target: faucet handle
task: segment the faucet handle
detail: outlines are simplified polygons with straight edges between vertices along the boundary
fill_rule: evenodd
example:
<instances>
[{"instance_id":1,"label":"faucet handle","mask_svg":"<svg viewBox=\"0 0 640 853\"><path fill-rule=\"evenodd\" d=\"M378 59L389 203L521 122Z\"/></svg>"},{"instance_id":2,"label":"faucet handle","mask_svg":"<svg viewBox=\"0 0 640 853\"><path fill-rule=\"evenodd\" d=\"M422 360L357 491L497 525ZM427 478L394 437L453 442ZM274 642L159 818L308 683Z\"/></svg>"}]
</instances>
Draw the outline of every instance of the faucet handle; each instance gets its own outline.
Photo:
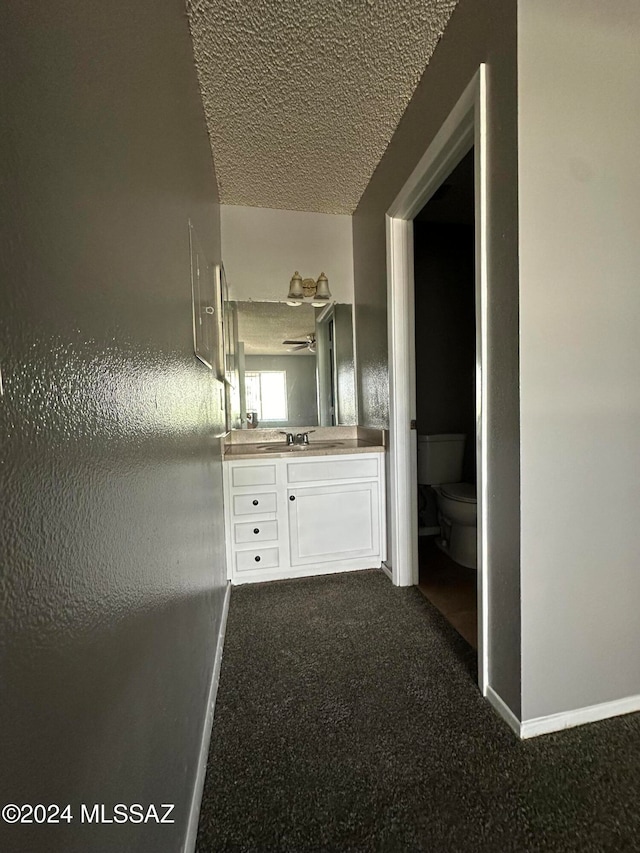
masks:
<instances>
[{"instance_id":1,"label":"faucet handle","mask_svg":"<svg viewBox=\"0 0 640 853\"><path fill-rule=\"evenodd\" d=\"M302 438L302 442L305 446L309 444L309 434L314 432L317 430L313 429L303 433Z\"/></svg>"},{"instance_id":2,"label":"faucet handle","mask_svg":"<svg viewBox=\"0 0 640 853\"><path fill-rule=\"evenodd\" d=\"M286 436L286 442L287 446L290 446L294 444L294 436L292 433L281 430L277 432Z\"/></svg>"}]
</instances>

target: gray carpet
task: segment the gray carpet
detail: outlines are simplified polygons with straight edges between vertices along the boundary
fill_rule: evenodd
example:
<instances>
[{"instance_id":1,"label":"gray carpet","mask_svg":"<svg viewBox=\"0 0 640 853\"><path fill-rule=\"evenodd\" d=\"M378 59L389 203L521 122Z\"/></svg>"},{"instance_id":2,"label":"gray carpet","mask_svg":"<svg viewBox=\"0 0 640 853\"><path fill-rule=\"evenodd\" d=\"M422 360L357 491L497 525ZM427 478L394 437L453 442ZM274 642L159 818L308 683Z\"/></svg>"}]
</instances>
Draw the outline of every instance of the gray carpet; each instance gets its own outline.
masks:
<instances>
[{"instance_id":1,"label":"gray carpet","mask_svg":"<svg viewBox=\"0 0 640 853\"><path fill-rule=\"evenodd\" d=\"M475 681L475 654L416 589L395 589L382 573L371 571L235 588L232 595L198 837L198 853L226 851L487 851L640 851L640 715L630 715L520 743L480 696Z\"/></svg>"}]
</instances>

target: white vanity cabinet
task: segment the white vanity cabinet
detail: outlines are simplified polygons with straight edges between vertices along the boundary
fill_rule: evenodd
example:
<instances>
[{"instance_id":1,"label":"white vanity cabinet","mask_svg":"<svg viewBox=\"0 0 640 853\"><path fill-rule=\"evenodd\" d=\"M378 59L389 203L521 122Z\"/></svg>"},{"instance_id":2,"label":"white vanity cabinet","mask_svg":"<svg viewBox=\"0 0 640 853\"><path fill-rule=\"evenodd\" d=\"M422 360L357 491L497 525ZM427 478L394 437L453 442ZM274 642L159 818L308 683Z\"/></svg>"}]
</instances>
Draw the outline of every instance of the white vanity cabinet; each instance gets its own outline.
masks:
<instances>
[{"instance_id":1,"label":"white vanity cabinet","mask_svg":"<svg viewBox=\"0 0 640 853\"><path fill-rule=\"evenodd\" d=\"M266 460L258 459L225 461L224 468L228 577L236 584L378 567L385 558L384 454L380 452L327 456L293 456Z\"/></svg>"}]
</instances>

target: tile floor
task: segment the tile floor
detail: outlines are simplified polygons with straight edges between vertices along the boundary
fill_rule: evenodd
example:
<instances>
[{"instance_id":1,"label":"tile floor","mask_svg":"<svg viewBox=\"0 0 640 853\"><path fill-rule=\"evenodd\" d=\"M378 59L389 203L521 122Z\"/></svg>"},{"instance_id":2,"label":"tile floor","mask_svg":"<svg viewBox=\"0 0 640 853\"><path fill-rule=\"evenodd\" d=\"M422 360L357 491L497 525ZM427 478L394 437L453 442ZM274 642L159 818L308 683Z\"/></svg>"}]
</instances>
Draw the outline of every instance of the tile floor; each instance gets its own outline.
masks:
<instances>
[{"instance_id":1,"label":"tile floor","mask_svg":"<svg viewBox=\"0 0 640 853\"><path fill-rule=\"evenodd\" d=\"M435 545L435 537L422 536L419 540L419 582L418 587L425 596L445 617L458 632L473 648L477 648L477 573L454 562Z\"/></svg>"}]
</instances>

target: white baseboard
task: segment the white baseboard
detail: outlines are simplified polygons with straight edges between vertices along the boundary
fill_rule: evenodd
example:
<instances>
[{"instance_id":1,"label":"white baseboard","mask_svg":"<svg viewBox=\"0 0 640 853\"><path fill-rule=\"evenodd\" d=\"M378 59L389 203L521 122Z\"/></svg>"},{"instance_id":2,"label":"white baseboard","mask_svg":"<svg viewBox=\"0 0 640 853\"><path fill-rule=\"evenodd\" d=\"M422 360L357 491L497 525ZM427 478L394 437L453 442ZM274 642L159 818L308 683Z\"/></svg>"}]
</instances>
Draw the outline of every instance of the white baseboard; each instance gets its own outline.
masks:
<instances>
[{"instance_id":1,"label":"white baseboard","mask_svg":"<svg viewBox=\"0 0 640 853\"><path fill-rule=\"evenodd\" d=\"M191 853L195 851L200 810L204 786L216 697L219 681L225 633L230 600L231 584L227 583L217 643L216 652L209 689L206 714L202 732L197 771L189 814L186 836L182 849L182 853Z\"/></svg>"},{"instance_id":2,"label":"white baseboard","mask_svg":"<svg viewBox=\"0 0 640 853\"><path fill-rule=\"evenodd\" d=\"M566 712L559 713L523 721L520 725L520 738L528 738L557 731L630 713L640 711L640 695L635 695Z\"/></svg>"},{"instance_id":3,"label":"white baseboard","mask_svg":"<svg viewBox=\"0 0 640 853\"><path fill-rule=\"evenodd\" d=\"M485 698L516 734L521 738L521 723L513 712L504 701L493 689L489 684L486 689Z\"/></svg>"},{"instance_id":4,"label":"white baseboard","mask_svg":"<svg viewBox=\"0 0 640 853\"><path fill-rule=\"evenodd\" d=\"M381 567L382 571L389 577L389 579L393 581L393 577L392 570L390 566L388 566L387 562L382 562Z\"/></svg>"},{"instance_id":5,"label":"white baseboard","mask_svg":"<svg viewBox=\"0 0 640 853\"><path fill-rule=\"evenodd\" d=\"M486 691L486 698L491 705L521 739L526 739L567 729L585 724L640 711L640 695L633 696L568 711L522 721L520 721L502 699L489 685Z\"/></svg>"}]
</instances>

